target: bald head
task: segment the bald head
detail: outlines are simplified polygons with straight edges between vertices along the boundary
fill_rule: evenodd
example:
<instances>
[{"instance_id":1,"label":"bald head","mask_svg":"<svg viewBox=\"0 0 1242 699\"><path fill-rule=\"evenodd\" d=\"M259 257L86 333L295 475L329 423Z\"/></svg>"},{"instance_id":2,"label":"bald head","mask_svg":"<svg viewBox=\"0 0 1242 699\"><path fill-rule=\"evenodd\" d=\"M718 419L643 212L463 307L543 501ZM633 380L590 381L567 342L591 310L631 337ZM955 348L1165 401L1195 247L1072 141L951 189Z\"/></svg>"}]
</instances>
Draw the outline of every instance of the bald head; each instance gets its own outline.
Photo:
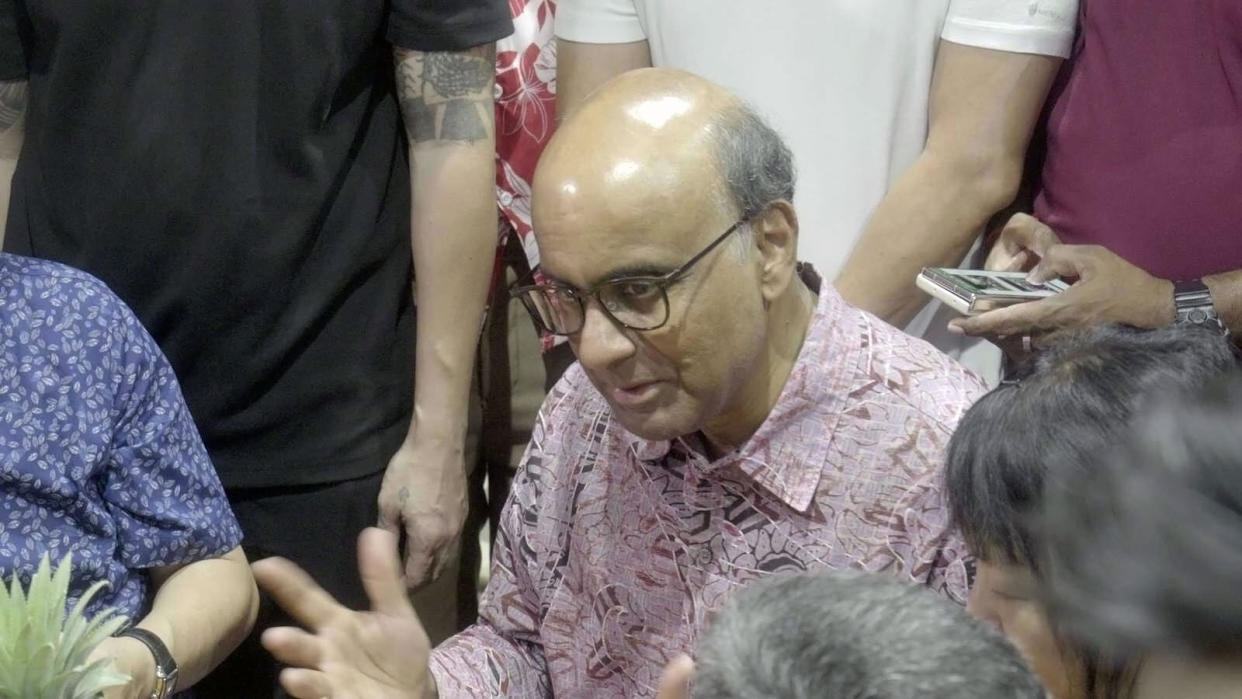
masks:
<instances>
[{"instance_id":1,"label":"bald head","mask_svg":"<svg viewBox=\"0 0 1242 699\"><path fill-rule=\"evenodd\" d=\"M645 69L626 73L601 86L560 128L542 155L534 183L535 219L569 213L581 206L632 219L637 227L694 202L735 217L752 216L771 201L792 199L794 179L791 156L779 137L749 107L721 87L691 73L667 69Z\"/></svg>"}]
</instances>

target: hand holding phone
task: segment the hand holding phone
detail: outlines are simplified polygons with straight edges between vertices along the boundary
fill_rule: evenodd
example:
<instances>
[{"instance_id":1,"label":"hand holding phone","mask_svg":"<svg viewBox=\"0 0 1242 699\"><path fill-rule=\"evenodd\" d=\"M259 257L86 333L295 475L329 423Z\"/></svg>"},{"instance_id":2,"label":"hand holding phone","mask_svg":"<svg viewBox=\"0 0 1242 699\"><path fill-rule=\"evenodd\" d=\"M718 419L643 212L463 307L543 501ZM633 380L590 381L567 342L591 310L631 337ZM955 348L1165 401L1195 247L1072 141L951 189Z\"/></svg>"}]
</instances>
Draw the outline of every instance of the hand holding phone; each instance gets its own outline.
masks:
<instances>
[{"instance_id":1,"label":"hand holding phone","mask_svg":"<svg viewBox=\"0 0 1242 699\"><path fill-rule=\"evenodd\" d=\"M1026 281L1026 273L942 268L924 268L916 279L916 285L925 292L964 315L975 315L1006 306L1042 299L1068 289L1069 284L1059 279L1037 284Z\"/></svg>"}]
</instances>

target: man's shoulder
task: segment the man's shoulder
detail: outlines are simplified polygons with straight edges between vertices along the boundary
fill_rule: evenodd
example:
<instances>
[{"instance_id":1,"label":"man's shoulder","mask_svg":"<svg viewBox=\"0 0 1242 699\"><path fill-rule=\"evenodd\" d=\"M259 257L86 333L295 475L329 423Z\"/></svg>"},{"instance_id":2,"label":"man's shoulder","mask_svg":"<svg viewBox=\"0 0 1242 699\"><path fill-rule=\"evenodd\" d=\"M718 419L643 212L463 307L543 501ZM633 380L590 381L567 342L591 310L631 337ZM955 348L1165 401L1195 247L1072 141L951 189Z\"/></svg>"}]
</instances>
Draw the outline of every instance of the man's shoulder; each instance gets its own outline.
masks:
<instances>
[{"instance_id":1,"label":"man's shoulder","mask_svg":"<svg viewBox=\"0 0 1242 699\"><path fill-rule=\"evenodd\" d=\"M523 464L526 475L540 482L544 488L556 488L578 479L578 470L592 459L583 460L589 454L602 454L609 451L605 443L618 437L614 432L615 425L610 408L578 363L573 363L547 394L533 429Z\"/></svg>"},{"instance_id":2,"label":"man's shoulder","mask_svg":"<svg viewBox=\"0 0 1242 699\"><path fill-rule=\"evenodd\" d=\"M864 312L854 309L860 323L866 326L863 360L858 368L864 385L887 396L891 400L908 404L920 414L953 427L964 411L986 391L985 383L972 372L955 360L923 339L912 336Z\"/></svg>"}]
</instances>

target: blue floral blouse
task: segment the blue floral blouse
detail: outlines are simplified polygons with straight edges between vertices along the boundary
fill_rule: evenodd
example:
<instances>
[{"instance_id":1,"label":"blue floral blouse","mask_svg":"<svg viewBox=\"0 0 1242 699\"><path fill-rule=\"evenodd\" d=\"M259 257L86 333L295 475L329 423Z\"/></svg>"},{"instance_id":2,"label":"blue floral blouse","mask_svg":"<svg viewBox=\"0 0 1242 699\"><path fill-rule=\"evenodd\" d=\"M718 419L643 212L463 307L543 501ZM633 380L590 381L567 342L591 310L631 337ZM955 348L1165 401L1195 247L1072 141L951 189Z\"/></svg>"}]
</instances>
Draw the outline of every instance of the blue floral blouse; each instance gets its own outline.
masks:
<instances>
[{"instance_id":1,"label":"blue floral blouse","mask_svg":"<svg viewBox=\"0 0 1242 699\"><path fill-rule=\"evenodd\" d=\"M26 583L46 552L55 564L68 552L74 553L70 605L97 579L110 583L87 610L90 615L111 606L136 621L148 610L150 589L147 568L192 562L226 553L241 543L241 533L166 359L130 310L101 282L84 273L53 263L0 253L0 572L6 584L15 573Z\"/></svg>"}]
</instances>

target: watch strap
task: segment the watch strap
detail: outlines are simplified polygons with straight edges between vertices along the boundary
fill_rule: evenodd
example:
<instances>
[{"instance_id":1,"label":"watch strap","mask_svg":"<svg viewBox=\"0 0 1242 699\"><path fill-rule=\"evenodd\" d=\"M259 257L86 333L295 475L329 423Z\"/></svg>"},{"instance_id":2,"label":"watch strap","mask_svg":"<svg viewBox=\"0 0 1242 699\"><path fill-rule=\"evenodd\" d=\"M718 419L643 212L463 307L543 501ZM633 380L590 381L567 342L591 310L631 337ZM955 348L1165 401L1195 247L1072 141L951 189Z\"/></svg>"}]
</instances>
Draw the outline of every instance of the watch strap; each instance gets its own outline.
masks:
<instances>
[{"instance_id":1,"label":"watch strap","mask_svg":"<svg viewBox=\"0 0 1242 699\"><path fill-rule=\"evenodd\" d=\"M171 696L175 689L178 676L178 667L175 660L160 637L149 630L137 627L131 627L117 634L121 637L129 637L139 641L148 647L154 657L156 666L155 677L155 686L152 693L152 699L166 699Z\"/></svg>"},{"instance_id":2,"label":"watch strap","mask_svg":"<svg viewBox=\"0 0 1242 699\"><path fill-rule=\"evenodd\" d=\"M1210 289L1200 280L1174 282L1175 325L1195 326L1213 330L1223 333L1227 331L1216 310Z\"/></svg>"}]
</instances>

